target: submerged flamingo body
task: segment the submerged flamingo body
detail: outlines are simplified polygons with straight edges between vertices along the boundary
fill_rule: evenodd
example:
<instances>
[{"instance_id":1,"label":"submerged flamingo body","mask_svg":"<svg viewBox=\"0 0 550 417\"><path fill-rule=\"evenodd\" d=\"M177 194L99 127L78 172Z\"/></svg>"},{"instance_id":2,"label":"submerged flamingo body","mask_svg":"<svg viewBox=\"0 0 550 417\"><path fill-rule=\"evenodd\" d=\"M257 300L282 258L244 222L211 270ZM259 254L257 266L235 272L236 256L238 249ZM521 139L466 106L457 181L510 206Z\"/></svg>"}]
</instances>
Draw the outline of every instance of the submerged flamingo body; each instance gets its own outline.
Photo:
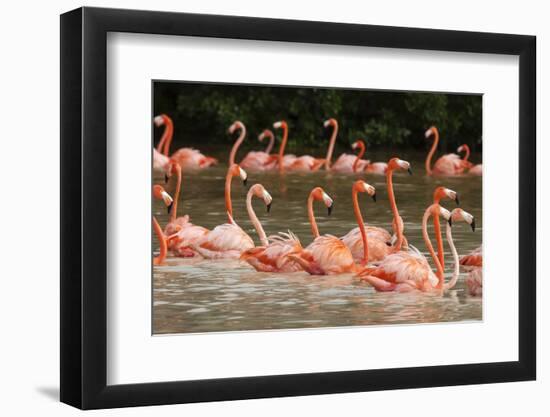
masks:
<instances>
[{"instance_id":1,"label":"submerged flamingo body","mask_svg":"<svg viewBox=\"0 0 550 417\"><path fill-rule=\"evenodd\" d=\"M460 265L466 267L482 267L483 263L483 261L482 246L479 246L479 247L472 251L467 255L462 256L460 259Z\"/></svg>"},{"instance_id":2,"label":"submerged flamingo body","mask_svg":"<svg viewBox=\"0 0 550 417\"><path fill-rule=\"evenodd\" d=\"M303 250L302 245L296 236L290 232L268 237L268 245L257 247L244 251L241 255L240 259L248 263L258 271L263 272L285 272L287 273L301 271L300 265L290 259L287 255L293 252Z\"/></svg>"},{"instance_id":3,"label":"submerged flamingo body","mask_svg":"<svg viewBox=\"0 0 550 417\"><path fill-rule=\"evenodd\" d=\"M462 175L464 172L467 166L458 154L447 154L439 158L432 167L431 162L432 158L436 151L439 141L439 134L438 130L434 125L425 132L426 139L433 135L434 139L432 145L425 162L425 166L427 175L452 176Z\"/></svg>"},{"instance_id":4,"label":"submerged flamingo body","mask_svg":"<svg viewBox=\"0 0 550 417\"><path fill-rule=\"evenodd\" d=\"M474 267L468 274L465 281L468 289L468 293L472 296L482 296L483 292L483 272L481 267Z\"/></svg>"},{"instance_id":5,"label":"submerged flamingo body","mask_svg":"<svg viewBox=\"0 0 550 417\"><path fill-rule=\"evenodd\" d=\"M379 227L370 226L365 223L365 229L368 240L368 262L378 261L386 257L392 252L392 248L390 244L391 240L391 235L385 230ZM341 238L342 242L349 248L356 263L363 260L363 246L361 233L359 227L356 227Z\"/></svg>"}]
</instances>

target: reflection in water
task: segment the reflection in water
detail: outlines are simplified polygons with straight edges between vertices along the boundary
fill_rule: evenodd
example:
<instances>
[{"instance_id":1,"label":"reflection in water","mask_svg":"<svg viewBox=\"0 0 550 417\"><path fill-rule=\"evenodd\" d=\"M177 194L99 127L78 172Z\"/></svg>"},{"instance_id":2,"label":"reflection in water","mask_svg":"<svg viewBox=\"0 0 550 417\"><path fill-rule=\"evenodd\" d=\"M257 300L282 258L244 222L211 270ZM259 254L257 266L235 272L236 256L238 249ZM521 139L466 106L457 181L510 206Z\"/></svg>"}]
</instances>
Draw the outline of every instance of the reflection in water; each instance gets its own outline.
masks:
<instances>
[{"instance_id":1,"label":"reflection in water","mask_svg":"<svg viewBox=\"0 0 550 417\"><path fill-rule=\"evenodd\" d=\"M456 287L444 295L377 293L369 286L354 279L352 275L316 277L305 273L283 274L258 273L247 264L234 260L197 260L169 257L165 266L154 267L153 333L173 333L344 326L378 324L423 323L475 320L482 319L482 301L467 295L463 273ZM296 233L304 246L311 242L311 234L306 211L306 197L313 186L321 185L335 200L335 208L330 218L322 208L317 211L320 232L341 236L356 226L351 204L351 186L356 177L322 172L311 174L288 173L282 177L275 173L249 173L249 184L262 183L274 198L271 214L266 214L261 202L254 202L259 217L268 235L289 229ZM452 231L460 255L480 246L482 238L482 181L480 177L431 178L424 176L422 154L401 155L411 162L416 175L395 174L394 181L397 202L409 242L421 250L426 251L421 235L421 216L431 200L434 187L444 185L459 193L461 206L476 217L478 227L474 233L464 224L458 224ZM178 215L189 214L193 223L212 228L226 220L223 196L223 187L226 164L192 175L184 175ZM391 214L383 177L370 175L363 178L377 189L377 204L364 197L360 202L366 222L390 229ZM236 222L259 244L259 240L246 214L245 203L246 188L235 180L232 195ZM154 200L152 211L162 225L167 223L166 211L161 202ZM446 252L447 277L451 275L451 254ZM371 155L371 160L384 160L385 155ZM454 202L444 201L443 205L452 210ZM159 174L154 181L162 183L163 179ZM167 188L171 193L173 185L168 183ZM156 238L153 244L158 248Z\"/></svg>"}]
</instances>

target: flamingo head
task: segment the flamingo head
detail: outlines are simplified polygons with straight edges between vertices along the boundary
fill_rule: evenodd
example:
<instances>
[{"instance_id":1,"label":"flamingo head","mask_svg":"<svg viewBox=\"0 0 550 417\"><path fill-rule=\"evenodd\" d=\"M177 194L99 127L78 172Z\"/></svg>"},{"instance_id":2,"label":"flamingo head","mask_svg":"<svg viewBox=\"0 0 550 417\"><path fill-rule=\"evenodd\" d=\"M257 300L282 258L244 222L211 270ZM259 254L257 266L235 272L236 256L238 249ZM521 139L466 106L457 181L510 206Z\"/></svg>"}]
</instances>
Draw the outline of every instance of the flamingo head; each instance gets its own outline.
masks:
<instances>
[{"instance_id":1,"label":"flamingo head","mask_svg":"<svg viewBox=\"0 0 550 417\"><path fill-rule=\"evenodd\" d=\"M236 121L229 127L228 132L229 134L233 134L235 131L239 129L242 130L244 129L244 124L240 121Z\"/></svg>"},{"instance_id":2,"label":"flamingo head","mask_svg":"<svg viewBox=\"0 0 550 417\"><path fill-rule=\"evenodd\" d=\"M426 130L425 135L426 138L429 138L430 136L438 134L438 131L436 127L435 126L431 126L430 128Z\"/></svg>"},{"instance_id":3,"label":"flamingo head","mask_svg":"<svg viewBox=\"0 0 550 417\"><path fill-rule=\"evenodd\" d=\"M328 212L328 214L330 217L334 204L332 199L321 187L317 187L312 190L310 194L313 198L314 200L323 202L327 208Z\"/></svg>"},{"instance_id":4,"label":"flamingo head","mask_svg":"<svg viewBox=\"0 0 550 417\"><path fill-rule=\"evenodd\" d=\"M376 188L367 183L362 180L356 180L354 184L354 189L358 192L364 192L368 194L373 200L375 203L376 201Z\"/></svg>"},{"instance_id":5,"label":"flamingo head","mask_svg":"<svg viewBox=\"0 0 550 417\"><path fill-rule=\"evenodd\" d=\"M165 124L165 115L163 114L164 115L159 115L154 117L154 123L156 127L159 127Z\"/></svg>"},{"instance_id":6,"label":"flamingo head","mask_svg":"<svg viewBox=\"0 0 550 417\"><path fill-rule=\"evenodd\" d=\"M165 167L164 175L165 183L168 183L168 181L171 177L171 176L179 171L179 172L181 176L181 167L178 162L174 159L171 158L168 163Z\"/></svg>"},{"instance_id":7,"label":"flamingo head","mask_svg":"<svg viewBox=\"0 0 550 417\"><path fill-rule=\"evenodd\" d=\"M173 198L165 191L163 187L157 184L156 183L153 187L153 197L157 199L162 200L166 206L168 210L168 213L170 213L172 206L173 202Z\"/></svg>"},{"instance_id":8,"label":"flamingo head","mask_svg":"<svg viewBox=\"0 0 550 417\"><path fill-rule=\"evenodd\" d=\"M273 137L273 134L271 130L267 129L266 129L260 133L258 137L258 139L261 143L267 137Z\"/></svg>"},{"instance_id":9,"label":"flamingo head","mask_svg":"<svg viewBox=\"0 0 550 417\"><path fill-rule=\"evenodd\" d=\"M334 127L337 126L337 122L336 119L332 118L330 118L325 121L324 122L323 124L325 128L329 128L327 127L332 126Z\"/></svg>"},{"instance_id":10,"label":"flamingo head","mask_svg":"<svg viewBox=\"0 0 550 417\"><path fill-rule=\"evenodd\" d=\"M453 190L449 189L445 187L440 186L435 189L433 197L435 203L439 203L440 200L446 198L450 199L455 201L458 206L459 204L459 198L457 193Z\"/></svg>"},{"instance_id":11,"label":"flamingo head","mask_svg":"<svg viewBox=\"0 0 550 417\"><path fill-rule=\"evenodd\" d=\"M250 188L249 192L253 192L254 195L259 198L263 199L264 202L266 206L267 212L269 212L271 208L272 202L272 198L271 196L264 187L263 185L259 184L255 184Z\"/></svg>"},{"instance_id":12,"label":"flamingo head","mask_svg":"<svg viewBox=\"0 0 550 417\"><path fill-rule=\"evenodd\" d=\"M396 169L400 169L408 171L409 174L412 175L412 172L411 165L408 161L402 160L398 158L392 158L388 163L388 171L394 170Z\"/></svg>"},{"instance_id":13,"label":"flamingo head","mask_svg":"<svg viewBox=\"0 0 550 417\"><path fill-rule=\"evenodd\" d=\"M451 213L450 219L450 223L452 222L463 221L469 224L473 232L475 231L475 220L474 216L460 208L455 208Z\"/></svg>"},{"instance_id":14,"label":"flamingo head","mask_svg":"<svg viewBox=\"0 0 550 417\"><path fill-rule=\"evenodd\" d=\"M359 139L352 144L352 149L363 148L363 149L365 148L365 144L363 140Z\"/></svg>"},{"instance_id":15,"label":"flamingo head","mask_svg":"<svg viewBox=\"0 0 550 417\"><path fill-rule=\"evenodd\" d=\"M448 221L449 225L452 225L451 214L451 212L438 204L432 204L430 207L431 214L435 216L440 216L446 220Z\"/></svg>"},{"instance_id":16,"label":"flamingo head","mask_svg":"<svg viewBox=\"0 0 550 417\"><path fill-rule=\"evenodd\" d=\"M460 153L465 150L464 147L464 145L462 145L458 147L456 152L459 153Z\"/></svg>"},{"instance_id":17,"label":"flamingo head","mask_svg":"<svg viewBox=\"0 0 550 417\"><path fill-rule=\"evenodd\" d=\"M246 171L243 169L237 164L233 164L229 169L230 174L233 176L239 176L243 182L243 185L246 186L247 184L247 179L248 177Z\"/></svg>"},{"instance_id":18,"label":"flamingo head","mask_svg":"<svg viewBox=\"0 0 550 417\"><path fill-rule=\"evenodd\" d=\"M282 128L285 129L287 128L287 124L286 121L282 120L280 121L278 121L273 124L273 128L276 129Z\"/></svg>"}]
</instances>

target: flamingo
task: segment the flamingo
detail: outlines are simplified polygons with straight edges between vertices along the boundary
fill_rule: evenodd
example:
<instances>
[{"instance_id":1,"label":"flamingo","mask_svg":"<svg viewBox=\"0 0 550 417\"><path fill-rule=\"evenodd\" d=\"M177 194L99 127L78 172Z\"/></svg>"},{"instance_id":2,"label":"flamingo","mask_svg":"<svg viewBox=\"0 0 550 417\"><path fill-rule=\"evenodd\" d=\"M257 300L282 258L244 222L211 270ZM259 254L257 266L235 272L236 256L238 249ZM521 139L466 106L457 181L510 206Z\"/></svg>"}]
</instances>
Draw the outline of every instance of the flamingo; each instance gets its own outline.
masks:
<instances>
[{"instance_id":1,"label":"flamingo","mask_svg":"<svg viewBox=\"0 0 550 417\"><path fill-rule=\"evenodd\" d=\"M475 165L469 161L468 161L470 154L470 149L468 145L464 144L458 147L457 149L457 153L461 153L462 151L466 152L462 160L465 165L466 168L468 168L468 174L480 176L482 176L482 164L479 164Z\"/></svg>"},{"instance_id":2,"label":"flamingo","mask_svg":"<svg viewBox=\"0 0 550 417\"><path fill-rule=\"evenodd\" d=\"M392 226L396 239L393 247L393 251L396 252L401 250L403 245L408 246L407 240L404 235L404 224L397 207L395 197L393 186L393 172L396 170L407 170L410 176L412 172L410 163L395 157L390 159L387 165L386 178L387 190L393 217Z\"/></svg>"},{"instance_id":3,"label":"flamingo","mask_svg":"<svg viewBox=\"0 0 550 417\"><path fill-rule=\"evenodd\" d=\"M298 251L302 249L301 243L295 235L291 232L275 235L268 238L252 207L251 200L253 196L263 198L269 212L272 199L268 192L259 184L255 184L249 191L247 195L247 209L250 218L260 238L262 246L256 247L246 250L241 254L240 259L248 263L258 271L263 272L293 272L300 271L301 267L286 256L293 251Z\"/></svg>"},{"instance_id":4,"label":"flamingo","mask_svg":"<svg viewBox=\"0 0 550 417\"><path fill-rule=\"evenodd\" d=\"M171 159L165 173L166 182L172 175L176 175L176 187L174 195L174 201L170 210L170 219L165 228L165 235L175 235L175 238L169 242L169 248L175 256L184 257L193 257L197 255L196 252L191 249L190 244L199 242L210 231L202 226L198 226L191 223L188 214L177 218L177 207L181 188L182 176L180 164Z\"/></svg>"},{"instance_id":5,"label":"flamingo","mask_svg":"<svg viewBox=\"0 0 550 417\"><path fill-rule=\"evenodd\" d=\"M352 173L363 172L369 163L370 161L361 159L365 152L365 146L364 142L360 138L352 144L352 150L359 149L358 155L342 153L336 161L331 167L331 171L335 172L344 173Z\"/></svg>"},{"instance_id":6,"label":"flamingo","mask_svg":"<svg viewBox=\"0 0 550 417\"><path fill-rule=\"evenodd\" d=\"M468 254L461 257L459 261L460 265L464 267L483 267L483 261L482 246L480 246L475 249Z\"/></svg>"},{"instance_id":7,"label":"flamingo","mask_svg":"<svg viewBox=\"0 0 550 417\"><path fill-rule=\"evenodd\" d=\"M267 137L269 141L265 151L250 151L243 159L239 164L243 169L258 171L263 171L271 169L269 163L271 160L271 151L273 147L274 143L274 135L272 131L266 128L258 137L258 139L261 143Z\"/></svg>"},{"instance_id":8,"label":"flamingo","mask_svg":"<svg viewBox=\"0 0 550 417\"><path fill-rule=\"evenodd\" d=\"M446 154L439 158L435 163L432 170L431 161L439 142L439 134L438 130L435 126L431 126L425 133L426 138L429 138L432 134L434 137L434 141L425 161L425 166L427 175L456 176L464 173L465 166L463 162L457 154Z\"/></svg>"},{"instance_id":9,"label":"flamingo","mask_svg":"<svg viewBox=\"0 0 550 417\"><path fill-rule=\"evenodd\" d=\"M423 217L422 225L423 237L426 245L436 267L436 273L433 272L426 258L418 252L397 252L386 257L377 266L364 268L357 276L370 284L378 291L388 291L405 292L414 291L442 293L454 287L459 277L458 256L452 237L451 222L462 220L470 224L474 224L474 219L472 215L460 209L455 209L452 213L437 204L432 204L426 210ZM454 258L456 262L452 277L448 283L444 281L444 266L440 263L429 238L427 230L427 224L430 216L443 216L448 222L446 230L447 240Z\"/></svg>"},{"instance_id":10,"label":"flamingo","mask_svg":"<svg viewBox=\"0 0 550 417\"><path fill-rule=\"evenodd\" d=\"M294 155L285 155L284 152L288 138L288 125L286 121L282 120L274 123L273 127L276 129L283 129L283 135L276 161L276 165L281 173L286 170L290 171L311 172L317 171L326 161L326 159L321 159L306 155L298 157ZM327 154L327 158L331 152L330 146ZM335 133L337 130L333 133L334 141L336 137ZM333 140L331 137L331 144Z\"/></svg>"},{"instance_id":11,"label":"flamingo","mask_svg":"<svg viewBox=\"0 0 550 417\"><path fill-rule=\"evenodd\" d=\"M160 247L160 251L159 255L153 258L153 265L162 265L167 255L167 249L169 240L173 239L175 235L169 236L165 236L160 225L154 215L152 219L154 231L159 241ZM153 197L157 199L162 200L167 207L169 211L173 202L172 197L166 192L162 186L158 185L153 185Z\"/></svg>"},{"instance_id":12,"label":"flamingo","mask_svg":"<svg viewBox=\"0 0 550 417\"><path fill-rule=\"evenodd\" d=\"M385 230L381 228L366 225L363 220L358 200L358 192L366 192L376 201L375 188L361 180L354 181L352 189L352 198L355 217L359 226L353 229L340 239L349 248L352 254L354 261L363 265L370 261L379 261L392 253L392 248L388 243L391 239L390 234ZM364 240L367 240L367 246L364 246Z\"/></svg>"},{"instance_id":13,"label":"flamingo","mask_svg":"<svg viewBox=\"0 0 550 417\"><path fill-rule=\"evenodd\" d=\"M314 237L314 241L304 249L299 249L288 254L288 258L296 262L308 273L314 275L329 275L356 271L356 266L351 251L341 240L334 236L328 235L320 236L313 210L313 201L322 201L328 209L329 216L333 206L333 201L324 191L321 187L316 187L310 193L307 203L309 220L311 225L312 233Z\"/></svg>"},{"instance_id":14,"label":"flamingo","mask_svg":"<svg viewBox=\"0 0 550 417\"><path fill-rule=\"evenodd\" d=\"M194 170L206 168L217 163L215 158L206 156L196 149L190 148L180 148L170 156L184 169L189 170ZM161 153L168 157L170 147L173 137L173 122L171 118L165 114L154 117L154 122L157 127L163 126L164 124L165 128L161 140L157 146L157 152Z\"/></svg>"},{"instance_id":15,"label":"flamingo","mask_svg":"<svg viewBox=\"0 0 550 417\"><path fill-rule=\"evenodd\" d=\"M459 202L458 194L454 191L444 187L440 186L434 190L433 197L433 204L440 204L440 200L447 198L455 201L458 206ZM436 238L437 250L438 258L441 264L444 265L444 254L443 243L441 235L440 221L439 216L433 216L434 231Z\"/></svg>"},{"instance_id":16,"label":"flamingo","mask_svg":"<svg viewBox=\"0 0 550 417\"><path fill-rule=\"evenodd\" d=\"M474 267L468 274L465 281L468 289L469 294L473 296L481 296L483 291L483 273L481 267Z\"/></svg>"},{"instance_id":17,"label":"flamingo","mask_svg":"<svg viewBox=\"0 0 550 417\"><path fill-rule=\"evenodd\" d=\"M228 219L227 223L217 226L203 237L199 242L190 244L191 248L205 258L211 259L230 258L239 258L241 253L246 250L254 247L254 243L251 237L234 221L233 216L231 197L231 182L233 177L240 177L246 186L247 174L238 164L234 164L229 167L227 172L225 184L225 201Z\"/></svg>"}]
</instances>

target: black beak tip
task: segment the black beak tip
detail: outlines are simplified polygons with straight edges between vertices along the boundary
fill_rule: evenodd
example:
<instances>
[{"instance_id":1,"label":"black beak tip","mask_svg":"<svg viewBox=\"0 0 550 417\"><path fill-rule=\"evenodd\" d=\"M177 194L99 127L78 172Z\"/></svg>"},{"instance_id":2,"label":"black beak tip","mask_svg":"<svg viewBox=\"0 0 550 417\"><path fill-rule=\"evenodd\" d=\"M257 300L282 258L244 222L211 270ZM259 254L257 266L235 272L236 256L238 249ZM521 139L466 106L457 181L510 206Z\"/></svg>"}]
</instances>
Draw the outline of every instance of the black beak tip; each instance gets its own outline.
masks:
<instances>
[{"instance_id":1,"label":"black beak tip","mask_svg":"<svg viewBox=\"0 0 550 417\"><path fill-rule=\"evenodd\" d=\"M456 205L459 206L460 204L458 194L457 194L455 198Z\"/></svg>"},{"instance_id":2,"label":"black beak tip","mask_svg":"<svg viewBox=\"0 0 550 417\"><path fill-rule=\"evenodd\" d=\"M245 186L246 188L247 184L248 179L244 179L243 182L243 186Z\"/></svg>"},{"instance_id":3,"label":"black beak tip","mask_svg":"<svg viewBox=\"0 0 550 417\"><path fill-rule=\"evenodd\" d=\"M471 226L472 232L475 232L475 220L476 219L472 220Z\"/></svg>"},{"instance_id":4,"label":"black beak tip","mask_svg":"<svg viewBox=\"0 0 550 417\"><path fill-rule=\"evenodd\" d=\"M452 218L449 218L448 222L449 226L453 227L452 226Z\"/></svg>"},{"instance_id":5,"label":"black beak tip","mask_svg":"<svg viewBox=\"0 0 550 417\"><path fill-rule=\"evenodd\" d=\"M330 216L332 212L333 208L333 205L332 205L327 208L328 216Z\"/></svg>"},{"instance_id":6,"label":"black beak tip","mask_svg":"<svg viewBox=\"0 0 550 417\"><path fill-rule=\"evenodd\" d=\"M373 201L376 202L377 201L376 198L376 194L375 192L372 196Z\"/></svg>"},{"instance_id":7,"label":"black beak tip","mask_svg":"<svg viewBox=\"0 0 550 417\"><path fill-rule=\"evenodd\" d=\"M268 203L270 204L267 204L266 209L268 214L270 212L272 203Z\"/></svg>"},{"instance_id":8,"label":"black beak tip","mask_svg":"<svg viewBox=\"0 0 550 417\"><path fill-rule=\"evenodd\" d=\"M168 183L169 178L168 175L165 174L164 177L165 184Z\"/></svg>"},{"instance_id":9,"label":"black beak tip","mask_svg":"<svg viewBox=\"0 0 550 417\"><path fill-rule=\"evenodd\" d=\"M409 167L408 170L409 175L413 175L412 169Z\"/></svg>"},{"instance_id":10,"label":"black beak tip","mask_svg":"<svg viewBox=\"0 0 550 417\"><path fill-rule=\"evenodd\" d=\"M173 202L171 203L167 206L167 213L169 214L171 213L172 205L173 207Z\"/></svg>"}]
</instances>

